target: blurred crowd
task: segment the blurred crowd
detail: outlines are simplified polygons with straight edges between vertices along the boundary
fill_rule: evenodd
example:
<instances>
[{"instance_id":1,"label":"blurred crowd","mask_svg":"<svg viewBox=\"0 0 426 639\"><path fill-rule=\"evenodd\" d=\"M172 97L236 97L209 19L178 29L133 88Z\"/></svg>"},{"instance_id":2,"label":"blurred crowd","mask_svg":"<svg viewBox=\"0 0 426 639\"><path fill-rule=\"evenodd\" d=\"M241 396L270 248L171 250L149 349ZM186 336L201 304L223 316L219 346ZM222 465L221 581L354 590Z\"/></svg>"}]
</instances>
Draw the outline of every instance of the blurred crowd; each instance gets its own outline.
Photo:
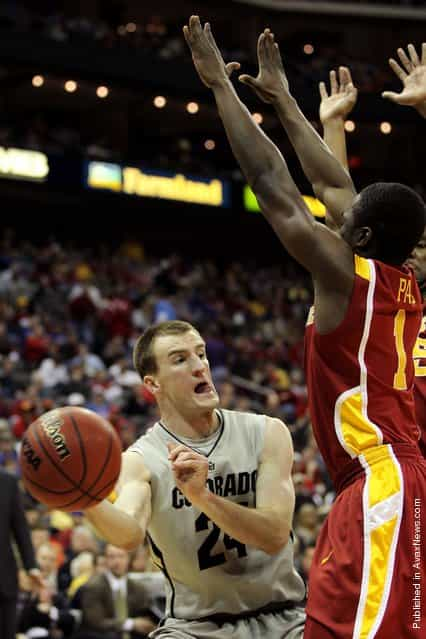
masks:
<instances>
[{"instance_id":1,"label":"blurred crowd","mask_svg":"<svg viewBox=\"0 0 426 639\"><path fill-rule=\"evenodd\" d=\"M81 4L65 8L62 3L44 2L35 4L18 0L9 0L0 10L0 28L18 31L31 31L60 43L68 43L83 47L89 43L109 49L136 50L167 61L181 59L189 63L187 47L182 36L183 19L179 16L174 19L166 18L159 13L150 15L141 22L134 21L124 2L99 2L98 15L93 15L93 6L90 13ZM361 60L359 51L354 52L351 44L345 46L339 39L339 35L331 29L329 34L316 34L312 46L301 40L298 44L292 39L290 49L286 51L286 42L281 40L280 33L276 34L285 57L286 69L294 85L311 90L318 82L327 78L329 70L339 65L351 66L359 90L369 93L382 90L384 84L392 80L392 72L387 69L385 64L375 64L374 60ZM240 61L249 73L254 70L255 43L249 49L242 38L223 21L219 27L220 47L225 59ZM410 5L423 5L422 0L400 1L391 4Z\"/></svg>"},{"instance_id":2,"label":"blurred crowd","mask_svg":"<svg viewBox=\"0 0 426 639\"><path fill-rule=\"evenodd\" d=\"M285 420L292 432L295 450L294 477L296 496L295 530L298 541L297 563L306 579L317 533L335 495L311 433L302 365L304 323L312 296L307 277L291 260L279 266L235 262L218 265L210 261L199 261L172 254L160 258L148 256L140 243L128 240L114 249L101 243L96 251L62 244L52 239L40 245L18 240L11 228L4 233L0 246L0 466L19 477L19 444L26 429L41 413L61 405L83 406L102 415L114 425L122 441L123 451L157 419L157 411L153 398L143 386L132 364L132 348L139 334L152 322L180 318L192 322L205 337L213 378L220 392L222 408L260 412ZM72 580L103 570L106 549L84 523L81 513L48 512L26 493L27 514L40 564L46 552L57 573L46 604L59 607L54 595L61 595L64 615L61 632L64 637L81 622L82 604ZM29 614L25 605L34 603L23 582L22 629L27 629ZM154 611L161 606L161 574L154 578ZM145 549L141 549L145 564L150 562ZM146 570L151 578L156 569L151 566ZM77 540L82 538L91 540L81 545ZM138 572L131 562L129 570Z\"/></svg>"}]
</instances>

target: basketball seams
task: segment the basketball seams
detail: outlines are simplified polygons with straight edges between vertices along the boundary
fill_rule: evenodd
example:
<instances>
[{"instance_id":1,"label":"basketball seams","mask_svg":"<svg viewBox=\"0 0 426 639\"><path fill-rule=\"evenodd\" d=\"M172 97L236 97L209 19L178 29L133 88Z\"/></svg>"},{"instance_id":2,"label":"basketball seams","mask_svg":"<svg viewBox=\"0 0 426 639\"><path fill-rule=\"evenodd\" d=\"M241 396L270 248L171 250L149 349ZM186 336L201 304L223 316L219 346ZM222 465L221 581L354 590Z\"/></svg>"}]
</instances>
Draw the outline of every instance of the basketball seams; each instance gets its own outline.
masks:
<instances>
[{"instance_id":1,"label":"basketball seams","mask_svg":"<svg viewBox=\"0 0 426 639\"><path fill-rule=\"evenodd\" d=\"M98 482L101 478L103 474L111 456L113 440L113 434L110 430L109 434L109 438L108 447L106 458L94 482L89 486L87 490L93 490L94 487ZM99 491L99 492L95 494L98 494L103 491Z\"/></svg>"},{"instance_id":2,"label":"basketball seams","mask_svg":"<svg viewBox=\"0 0 426 639\"><path fill-rule=\"evenodd\" d=\"M38 431L39 424L37 424L37 428L34 429L34 436L38 444L50 462L57 471L61 475L70 482L74 489L79 489L83 496L89 497L93 499L93 496L76 483L57 463L51 456L49 452L41 440ZM50 492L49 488L45 488L46 492Z\"/></svg>"},{"instance_id":3,"label":"basketball seams","mask_svg":"<svg viewBox=\"0 0 426 639\"><path fill-rule=\"evenodd\" d=\"M82 461L83 469L83 473L79 483L80 488L86 477L87 471L87 460L86 453L84 445L79 428L77 420L71 415L68 415L69 418L73 427L78 440ZM90 486L87 490L88 491L90 490Z\"/></svg>"},{"instance_id":4,"label":"basketball seams","mask_svg":"<svg viewBox=\"0 0 426 639\"><path fill-rule=\"evenodd\" d=\"M22 477L30 493L41 503L51 504L51 508L70 511L82 510L95 506L108 496L115 486L120 473L122 446L116 432L108 422L90 411L82 411L73 407L65 407L56 410L62 413L63 437L69 436L69 450L74 457L63 467L55 455L41 423L38 419L30 425L26 433L31 454L26 454L27 460L21 452ZM45 461L40 477L36 472L43 457ZM56 424L52 423L52 436L58 432ZM100 463L98 452L104 451L104 460ZM91 434L92 420L93 422L93 440ZM59 419L55 414L50 420ZM93 464L91 464L91 455L93 455ZM101 480L105 482L100 488ZM66 446L65 438L63 445Z\"/></svg>"}]
</instances>

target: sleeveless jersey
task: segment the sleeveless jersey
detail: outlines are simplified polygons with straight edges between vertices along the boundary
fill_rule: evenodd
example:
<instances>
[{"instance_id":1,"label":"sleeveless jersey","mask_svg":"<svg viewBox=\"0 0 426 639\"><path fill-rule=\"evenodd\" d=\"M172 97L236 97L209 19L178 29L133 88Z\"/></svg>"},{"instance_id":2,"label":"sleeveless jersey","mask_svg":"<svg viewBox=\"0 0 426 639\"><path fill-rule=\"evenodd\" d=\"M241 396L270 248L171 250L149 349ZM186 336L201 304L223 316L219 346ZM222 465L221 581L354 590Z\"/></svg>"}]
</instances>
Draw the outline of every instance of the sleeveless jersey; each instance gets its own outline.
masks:
<instances>
[{"instance_id":1,"label":"sleeveless jersey","mask_svg":"<svg viewBox=\"0 0 426 639\"><path fill-rule=\"evenodd\" d=\"M420 431L420 438L419 443L422 454L426 459L426 303L423 306L423 314L420 332L413 352L415 373L414 388L414 397L415 401L416 415Z\"/></svg>"},{"instance_id":2,"label":"sleeveless jersey","mask_svg":"<svg viewBox=\"0 0 426 639\"><path fill-rule=\"evenodd\" d=\"M163 571L166 577L166 616L191 620L222 613L239 614L258 609L271 603L303 600L305 593L304 583L293 567L293 543L291 539L283 550L272 557L258 549L243 544L223 533L204 513L192 506L176 486L168 457L167 443L184 443L209 459L208 486L211 491L233 502L252 508L256 506L256 482L260 456L264 446L265 416L220 409L221 428L212 437L199 441L178 438L159 421L128 449L142 455L144 463L151 473L152 513L148 529L148 536L154 561Z\"/></svg>"},{"instance_id":3,"label":"sleeveless jersey","mask_svg":"<svg viewBox=\"0 0 426 639\"><path fill-rule=\"evenodd\" d=\"M305 362L311 418L315 437L333 482L338 485L347 464L352 467L357 464L368 472L369 458L380 447L381 452L389 457L389 463L392 468L393 451L383 445L400 443L417 446L419 434L415 413L413 390L414 376L413 350L419 331L422 307L420 291L411 269L404 267L398 268L376 261L355 256L355 273L353 290L345 318L335 330L325 335L319 334L315 327L312 309L307 324L305 338Z\"/></svg>"}]
</instances>

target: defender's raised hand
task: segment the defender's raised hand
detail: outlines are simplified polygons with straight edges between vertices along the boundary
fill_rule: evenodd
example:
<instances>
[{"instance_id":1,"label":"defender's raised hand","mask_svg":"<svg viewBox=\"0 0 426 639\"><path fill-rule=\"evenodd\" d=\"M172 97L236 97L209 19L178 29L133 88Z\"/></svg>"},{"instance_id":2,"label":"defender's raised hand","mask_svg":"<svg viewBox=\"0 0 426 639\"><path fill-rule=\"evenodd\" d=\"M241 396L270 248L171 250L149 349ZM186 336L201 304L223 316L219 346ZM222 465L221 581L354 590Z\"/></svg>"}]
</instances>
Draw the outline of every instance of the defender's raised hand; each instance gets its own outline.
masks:
<instances>
[{"instance_id":1,"label":"defender's raised hand","mask_svg":"<svg viewBox=\"0 0 426 639\"><path fill-rule=\"evenodd\" d=\"M183 27L184 36L192 54L193 61L200 78L207 87L212 88L216 85L219 85L226 81L233 71L240 68L240 64L236 62L225 63L212 34L210 24L205 22L204 28L202 28L199 17L194 15L190 17L189 24Z\"/></svg>"},{"instance_id":2,"label":"defender's raised hand","mask_svg":"<svg viewBox=\"0 0 426 639\"><path fill-rule=\"evenodd\" d=\"M280 95L289 93L289 84L284 69L280 53L279 46L274 39L274 35L268 28L259 36L257 50L259 70L256 78L246 74L239 75L239 80L243 83L251 87L262 100L267 103L273 103Z\"/></svg>"},{"instance_id":3,"label":"defender's raised hand","mask_svg":"<svg viewBox=\"0 0 426 639\"><path fill-rule=\"evenodd\" d=\"M407 48L408 56L402 47L397 50L401 65L393 58L389 59L389 64L403 84L403 90L399 93L387 91L382 93L382 97L389 99L398 104L412 106L418 110L423 117L426 117L426 41L422 46L421 58L420 59L413 44L409 44Z\"/></svg>"},{"instance_id":4,"label":"defender's raised hand","mask_svg":"<svg viewBox=\"0 0 426 639\"><path fill-rule=\"evenodd\" d=\"M331 120L340 119L344 120L349 114L356 104L358 92L352 81L350 70L346 67L341 66L339 68L338 79L335 70L330 72L330 94L328 94L324 81L319 83L319 88L321 99L319 115L323 125Z\"/></svg>"}]
</instances>

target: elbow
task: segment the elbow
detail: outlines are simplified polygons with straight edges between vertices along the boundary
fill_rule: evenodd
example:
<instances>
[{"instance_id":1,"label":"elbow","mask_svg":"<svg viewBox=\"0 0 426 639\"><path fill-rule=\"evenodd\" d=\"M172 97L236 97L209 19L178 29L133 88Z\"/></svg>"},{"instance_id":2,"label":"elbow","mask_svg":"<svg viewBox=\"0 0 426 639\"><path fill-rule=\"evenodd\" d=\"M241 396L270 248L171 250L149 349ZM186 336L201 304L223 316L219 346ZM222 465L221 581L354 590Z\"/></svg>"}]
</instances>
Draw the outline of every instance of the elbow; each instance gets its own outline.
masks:
<instances>
[{"instance_id":1,"label":"elbow","mask_svg":"<svg viewBox=\"0 0 426 639\"><path fill-rule=\"evenodd\" d=\"M289 540L290 535L290 531L287 527L285 530L279 531L268 539L261 549L264 552L270 556L274 556L283 550L286 546Z\"/></svg>"},{"instance_id":2,"label":"elbow","mask_svg":"<svg viewBox=\"0 0 426 639\"><path fill-rule=\"evenodd\" d=\"M140 529L139 525L137 530L132 531L131 535L125 537L123 536L115 545L121 548L130 552L136 549L143 544L144 540L144 534L141 528Z\"/></svg>"}]
</instances>

